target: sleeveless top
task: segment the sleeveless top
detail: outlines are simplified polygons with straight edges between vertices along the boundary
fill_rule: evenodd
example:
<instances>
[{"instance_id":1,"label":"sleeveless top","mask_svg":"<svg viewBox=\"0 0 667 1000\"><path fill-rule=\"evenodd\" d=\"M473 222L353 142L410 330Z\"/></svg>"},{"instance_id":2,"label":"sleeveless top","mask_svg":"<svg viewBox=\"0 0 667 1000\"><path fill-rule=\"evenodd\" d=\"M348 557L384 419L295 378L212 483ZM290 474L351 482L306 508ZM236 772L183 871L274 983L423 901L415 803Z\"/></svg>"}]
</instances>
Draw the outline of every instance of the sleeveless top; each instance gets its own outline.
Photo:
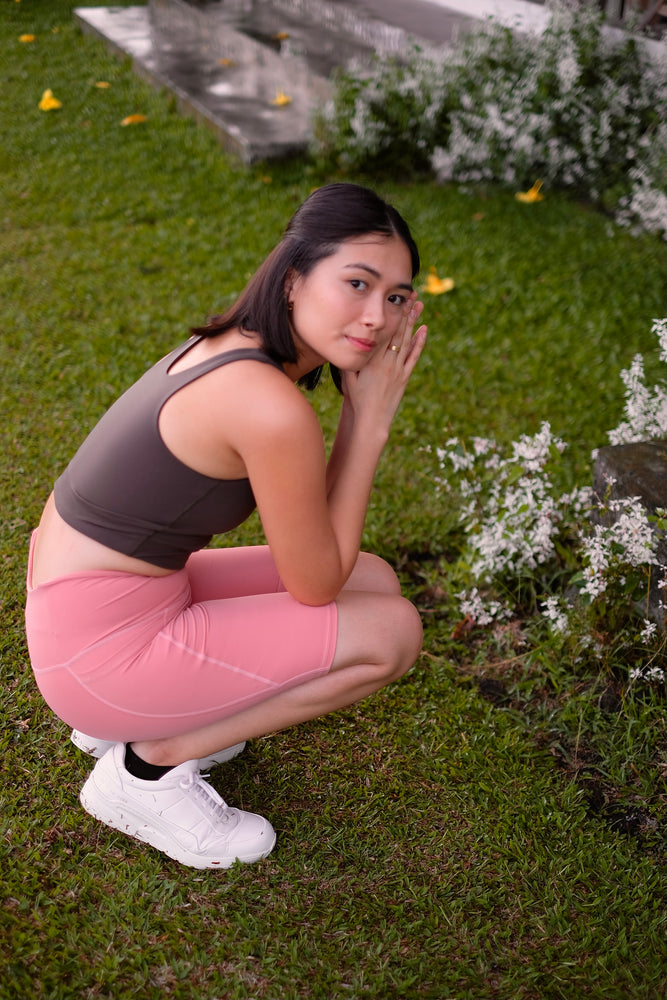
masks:
<instances>
[{"instance_id":1,"label":"sleeveless top","mask_svg":"<svg viewBox=\"0 0 667 1000\"><path fill-rule=\"evenodd\" d=\"M214 534L229 531L244 521L256 507L249 479L220 480L198 473L173 456L161 438L158 423L161 408L174 393L210 371L234 361L249 359L273 365L281 370L281 365L256 348L238 349L213 357L179 373L169 374L170 369L200 339L187 341L151 368L115 402L89 434L54 487L55 508L64 520L78 531L112 549L163 568L181 570L192 552L206 546Z\"/></svg>"}]
</instances>

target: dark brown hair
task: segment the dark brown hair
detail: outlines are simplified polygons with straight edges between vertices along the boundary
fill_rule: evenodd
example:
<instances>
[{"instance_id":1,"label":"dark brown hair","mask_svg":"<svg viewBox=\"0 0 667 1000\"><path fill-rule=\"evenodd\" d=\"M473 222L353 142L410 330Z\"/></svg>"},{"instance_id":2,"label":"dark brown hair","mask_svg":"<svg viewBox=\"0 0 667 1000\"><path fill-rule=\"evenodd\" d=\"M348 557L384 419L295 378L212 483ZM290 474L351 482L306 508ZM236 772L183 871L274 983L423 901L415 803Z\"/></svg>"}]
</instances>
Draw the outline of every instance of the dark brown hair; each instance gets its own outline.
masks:
<instances>
[{"instance_id":1,"label":"dark brown hair","mask_svg":"<svg viewBox=\"0 0 667 1000\"><path fill-rule=\"evenodd\" d=\"M413 280L419 270L420 263L418 250L407 224L395 208L381 199L375 192L362 186L348 183L334 183L317 189L306 199L291 219L280 242L268 256L253 276L237 300L225 313L211 318L205 326L193 329L191 333L206 337L216 335L234 327L258 333L262 339L263 350L272 358L281 363L296 363L298 359L290 325L286 297L286 286L289 273L305 276L323 259L333 254L344 241L371 233L401 238L410 252ZM304 376L301 382L308 388L315 388L323 369L319 367ZM340 374L334 366L330 366L333 379L340 390Z\"/></svg>"}]
</instances>

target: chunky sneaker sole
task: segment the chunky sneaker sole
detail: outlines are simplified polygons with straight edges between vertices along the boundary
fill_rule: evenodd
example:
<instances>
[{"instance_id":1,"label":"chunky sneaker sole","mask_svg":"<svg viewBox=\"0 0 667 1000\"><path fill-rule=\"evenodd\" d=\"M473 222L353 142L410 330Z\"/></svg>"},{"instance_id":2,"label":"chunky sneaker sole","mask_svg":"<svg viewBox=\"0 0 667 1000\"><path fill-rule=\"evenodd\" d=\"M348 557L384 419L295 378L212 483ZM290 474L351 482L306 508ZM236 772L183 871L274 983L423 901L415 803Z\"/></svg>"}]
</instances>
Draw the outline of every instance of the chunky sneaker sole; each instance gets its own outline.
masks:
<instances>
[{"instance_id":1,"label":"chunky sneaker sole","mask_svg":"<svg viewBox=\"0 0 667 1000\"><path fill-rule=\"evenodd\" d=\"M80 793L80 801L86 811L106 825L154 847L180 863L198 869L228 868L236 861L251 863L266 857L275 846L276 834L270 823L260 815L229 807L213 788L200 777L198 761L188 761L171 770L156 782L134 778L124 767L124 744L117 743L99 760Z\"/></svg>"},{"instance_id":2,"label":"chunky sneaker sole","mask_svg":"<svg viewBox=\"0 0 667 1000\"><path fill-rule=\"evenodd\" d=\"M107 741L88 736L77 730L72 730L70 740L80 750L96 758L100 758L115 745L114 741ZM199 762L199 770L206 773L213 767L228 761L239 755L245 749L246 743L242 742L203 758Z\"/></svg>"}]
</instances>

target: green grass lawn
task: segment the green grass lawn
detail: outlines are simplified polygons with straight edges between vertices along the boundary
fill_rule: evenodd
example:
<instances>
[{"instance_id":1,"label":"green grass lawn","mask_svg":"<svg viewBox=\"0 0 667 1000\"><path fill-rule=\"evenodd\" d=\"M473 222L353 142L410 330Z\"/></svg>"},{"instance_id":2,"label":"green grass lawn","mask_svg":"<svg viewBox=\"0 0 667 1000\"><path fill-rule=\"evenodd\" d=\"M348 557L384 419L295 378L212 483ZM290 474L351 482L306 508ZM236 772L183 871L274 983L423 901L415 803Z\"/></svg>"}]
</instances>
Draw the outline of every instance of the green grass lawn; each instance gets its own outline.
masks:
<instances>
[{"instance_id":1,"label":"green grass lawn","mask_svg":"<svg viewBox=\"0 0 667 1000\"><path fill-rule=\"evenodd\" d=\"M428 998L442 1000L664 1000L667 993L666 838L661 826L649 837L629 837L605 819L585 783L555 765L557 748L543 738L546 713L583 713L577 678L561 677L560 700L531 714L484 699L476 678L484 666L453 643L444 564L452 551L456 511L434 490L426 448L453 436L490 435L506 441L537 430L545 418L569 444L564 475L571 483L591 481L591 450L604 444L623 411L620 372L640 350L658 372L650 320L667 313L666 245L655 238L634 237L589 208L548 193L539 205L518 204L511 193L379 180L377 186L408 217L422 250L424 265L456 280L455 291L425 303L431 337L381 466L367 524L366 544L401 567L409 592L422 602L426 631L424 655L407 678L355 708L253 743L244 755L214 772L212 783L231 803L266 814L279 832L276 850L265 862L220 873L189 870L95 823L76 800L91 763L68 743L68 730L44 706L31 679L22 627L24 570L29 536L53 481L88 429L121 390L206 316L228 303L279 236L288 217L315 184L332 179L301 162L246 169L226 158L206 131L176 114L170 100L146 87L99 43L78 33L67 0L0 0L0 302L3 385L0 400L2 788L0 792L0 999L309 1000ZM632 725L619 715L613 761L595 747L595 727L613 725L600 716L588 721L590 758L625 780L623 803L631 802L634 781L662 818L666 797L667 749L663 705L649 705ZM312 397L330 435L338 402L329 387ZM40 112L37 102L48 87L63 104L58 111ZM262 540L255 517L235 536L246 543ZM146 114L144 124L121 127L123 117Z\"/></svg>"}]
</instances>

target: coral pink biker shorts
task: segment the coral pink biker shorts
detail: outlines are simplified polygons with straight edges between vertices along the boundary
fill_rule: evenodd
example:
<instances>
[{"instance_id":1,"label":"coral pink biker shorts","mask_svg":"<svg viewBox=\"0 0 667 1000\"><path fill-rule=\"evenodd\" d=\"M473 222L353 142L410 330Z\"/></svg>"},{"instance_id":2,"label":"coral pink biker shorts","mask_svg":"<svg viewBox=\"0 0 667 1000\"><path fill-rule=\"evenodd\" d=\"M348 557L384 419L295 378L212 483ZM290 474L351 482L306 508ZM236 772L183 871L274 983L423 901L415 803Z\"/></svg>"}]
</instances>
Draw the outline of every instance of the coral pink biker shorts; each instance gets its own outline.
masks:
<instances>
[{"instance_id":1,"label":"coral pink biker shorts","mask_svg":"<svg viewBox=\"0 0 667 1000\"><path fill-rule=\"evenodd\" d=\"M191 556L184 570L158 578L111 571L85 572L68 575L33 588L31 582L33 536L27 581L26 624L29 652L37 683L46 702L68 725L103 739L122 741L167 737L194 730L229 716L329 671L336 651L337 611L335 603L320 607L303 606L285 592L268 549L264 546L203 550Z\"/></svg>"}]
</instances>

